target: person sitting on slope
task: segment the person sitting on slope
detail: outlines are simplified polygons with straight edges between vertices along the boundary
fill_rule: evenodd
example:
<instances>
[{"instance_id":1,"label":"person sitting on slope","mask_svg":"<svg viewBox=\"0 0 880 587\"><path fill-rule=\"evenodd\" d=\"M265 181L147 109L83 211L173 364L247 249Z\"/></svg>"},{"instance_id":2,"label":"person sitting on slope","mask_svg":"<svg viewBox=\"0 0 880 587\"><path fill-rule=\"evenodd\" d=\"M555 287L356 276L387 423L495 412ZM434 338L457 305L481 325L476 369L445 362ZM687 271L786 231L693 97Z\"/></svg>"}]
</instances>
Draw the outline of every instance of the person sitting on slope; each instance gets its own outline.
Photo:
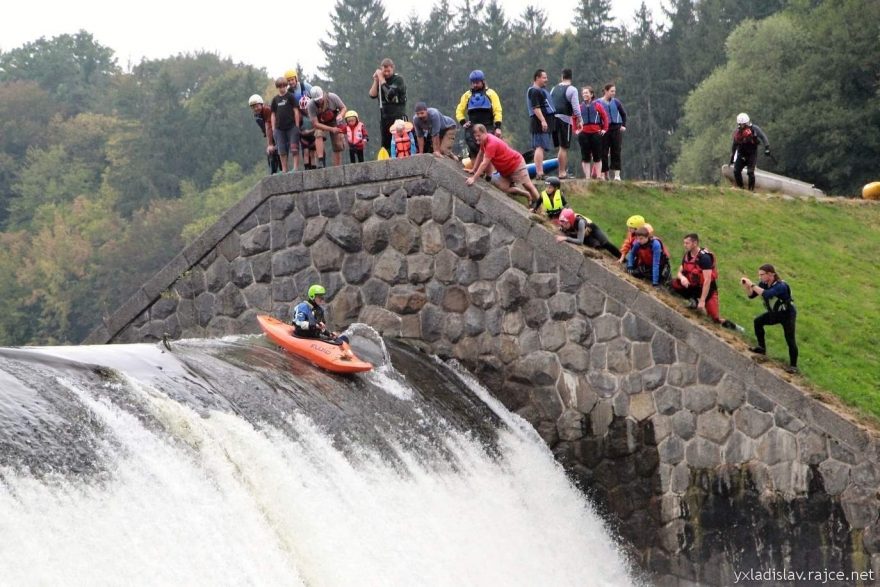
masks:
<instances>
[{"instance_id":1,"label":"person sitting on slope","mask_svg":"<svg viewBox=\"0 0 880 587\"><path fill-rule=\"evenodd\" d=\"M314 338L337 344L341 344L348 341L347 337L341 336L336 332L327 331L323 306L326 293L325 287L315 283L308 288L308 300L300 302L293 309L293 317L294 335L303 338Z\"/></svg>"},{"instance_id":2,"label":"person sitting on slope","mask_svg":"<svg viewBox=\"0 0 880 587\"><path fill-rule=\"evenodd\" d=\"M610 242L604 232L589 218L574 213L573 209L567 208L561 211L559 218L560 230L563 234L556 236L557 242L570 242L576 244L582 244L599 249L605 249L616 258L620 256L620 251Z\"/></svg>"}]
</instances>

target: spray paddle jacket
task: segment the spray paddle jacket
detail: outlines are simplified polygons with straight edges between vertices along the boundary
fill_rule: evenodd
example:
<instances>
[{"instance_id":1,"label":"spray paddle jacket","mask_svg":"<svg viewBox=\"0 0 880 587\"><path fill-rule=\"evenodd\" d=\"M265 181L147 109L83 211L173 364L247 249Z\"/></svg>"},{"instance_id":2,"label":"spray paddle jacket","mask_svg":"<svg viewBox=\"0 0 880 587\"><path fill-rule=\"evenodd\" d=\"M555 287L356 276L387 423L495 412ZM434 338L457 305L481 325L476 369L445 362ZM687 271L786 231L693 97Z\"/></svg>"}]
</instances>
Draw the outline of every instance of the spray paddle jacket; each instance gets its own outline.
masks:
<instances>
[{"instance_id":1,"label":"spray paddle jacket","mask_svg":"<svg viewBox=\"0 0 880 587\"><path fill-rule=\"evenodd\" d=\"M711 270L711 281L715 282L718 276L714 253L705 248L700 248L694 256L687 252L683 256L681 264L681 272L687 279L692 287L699 286L703 284L703 271L707 269L704 265L710 265L709 270ZM707 257L711 264L707 261Z\"/></svg>"},{"instance_id":2,"label":"spray paddle jacket","mask_svg":"<svg viewBox=\"0 0 880 587\"><path fill-rule=\"evenodd\" d=\"M661 281L661 275L668 271L669 261L669 253L665 246L659 238L651 236L648 241L644 246L636 240L633 244L631 252L628 258L628 268L632 269L636 267L651 267L652 271L652 284L659 285Z\"/></svg>"},{"instance_id":3,"label":"spray paddle jacket","mask_svg":"<svg viewBox=\"0 0 880 587\"><path fill-rule=\"evenodd\" d=\"M475 124L482 124L488 128L500 128L503 114L501 102L497 93L492 88L485 88L480 90L468 90L462 95L455 112L455 118L463 125L466 121Z\"/></svg>"},{"instance_id":4,"label":"spray paddle jacket","mask_svg":"<svg viewBox=\"0 0 880 587\"><path fill-rule=\"evenodd\" d=\"M772 285L762 282L758 285L763 289L761 296L765 307L768 312L779 313L786 313L795 310L790 286L785 281L777 280ZM757 293L753 292L748 296L751 298L757 297ZM776 298L775 302L771 303L772 298Z\"/></svg>"},{"instance_id":5,"label":"spray paddle jacket","mask_svg":"<svg viewBox=\"0 0 880 587\"><path fill-rule=\"evenodd\" d=\"M731 156L734 157L737 151L755 151L762 141L766 149L770 148L769 140L764 132L756 124L750 124L736 129L733 134L733 139L731 151Z\"/></svg>"},{"instance_id":6,"label":"spray paddle jacket","mask_svg":"<svg viewBox=\"0 0 880 587\"><path fill-rule=\"evenodd\" d=\"M598 100L593 100L588 105L585 101L580 104L580 111L583 126L581 132L588 134L595 134L601 131L607 132L609 128L609 118L604 108Z\"/></svg>"},{"instance_id":7,"label":"spray paddle jacket","mask_svg":"<svg viewBox=\"0 0 880 587\"><path fill-rule=\"evenodd\" d=\"M293 312L293 323L295 330L295 335L302 337L316 338L320 336L322 329L318 325L325 322L324 312L323 308L319 305L309 301L303 301L294 307Z\"/></svg>"}]
</instances>

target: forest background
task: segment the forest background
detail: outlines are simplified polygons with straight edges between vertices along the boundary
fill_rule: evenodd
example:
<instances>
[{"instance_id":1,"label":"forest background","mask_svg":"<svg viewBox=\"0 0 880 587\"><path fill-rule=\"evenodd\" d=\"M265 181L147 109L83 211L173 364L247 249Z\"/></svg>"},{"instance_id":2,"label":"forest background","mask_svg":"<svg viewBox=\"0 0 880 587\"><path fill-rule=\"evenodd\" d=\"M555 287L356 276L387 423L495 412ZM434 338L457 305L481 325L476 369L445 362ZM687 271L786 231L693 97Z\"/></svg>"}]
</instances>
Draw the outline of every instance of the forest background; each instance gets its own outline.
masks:
<instances>
[{"instance_id":1,"label":"forest background","mask_svg":"<svg viewBox=\"0 0 880 587\"><path fill-rule=\"evenodd\" d=\"M381 0L339 0L335 6L334 23L321 46L327 62L318 72L300 71L303 79L338 94L349 108L357 109L378 143L378 106L366 93L379 60L390 55L407 82L410 107L421 99L452 116L472 69L482 69L504 104L504 137L522 151L527 146L525 93L535 69L545 68L555 84L563 67L572 67L577 86L614 82L629 115L624 147L624 178L695 183L716 183L720 164L728 160L735 115L744 110L769 134L776 162L766 168L814 183L833 194L852 195L880 172L880 3L871 0L669 0L659 21L643 5L631 27L620 27L610 16L610 0L582 0L569 30L552 30L543 11L532 6L519 15L507 15L498 1L436 2L428 19L390 23ZM266 173L265 143L245 102L250 94L275 95L270 78L279 75L203 52L144 61L124 72L112 52L85 31L34 41L0 54L0 345L76 343Z\"/></svg>"}]
</instances>

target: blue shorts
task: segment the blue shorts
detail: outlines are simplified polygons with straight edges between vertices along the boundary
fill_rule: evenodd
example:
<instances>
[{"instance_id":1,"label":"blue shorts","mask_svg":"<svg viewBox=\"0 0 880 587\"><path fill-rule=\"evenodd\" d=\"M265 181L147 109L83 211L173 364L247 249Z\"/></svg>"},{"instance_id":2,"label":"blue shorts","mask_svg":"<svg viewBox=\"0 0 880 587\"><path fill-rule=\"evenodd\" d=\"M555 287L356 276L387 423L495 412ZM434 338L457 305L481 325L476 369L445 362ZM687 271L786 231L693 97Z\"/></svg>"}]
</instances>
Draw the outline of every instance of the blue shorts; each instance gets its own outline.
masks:
<instances>
[{"instance_id":1,"label":"blue shorts","mask_svg":"<svg viewBox=\"0 0 880 587\"><path fill-rule=\"evenodd\" d=\"M531 138L531 142L530 144L531 148L541 148L548 151L552 149L551 135L548 133L532 133ZM277 139L276 142L277 145Z\"/></svg>"},{"instance_id":2,"label":"blue shorts","mask_svg":"<svg viewBox=\"0 0 880 587\"><path fill-rule=\"evenodd\" d=\"M299 144L300 134L299 129L295 126L286 130L274 129L273 134L278 153L283 157L289 153L298 153L299 149Z\"/></svg>"}]
</instances>

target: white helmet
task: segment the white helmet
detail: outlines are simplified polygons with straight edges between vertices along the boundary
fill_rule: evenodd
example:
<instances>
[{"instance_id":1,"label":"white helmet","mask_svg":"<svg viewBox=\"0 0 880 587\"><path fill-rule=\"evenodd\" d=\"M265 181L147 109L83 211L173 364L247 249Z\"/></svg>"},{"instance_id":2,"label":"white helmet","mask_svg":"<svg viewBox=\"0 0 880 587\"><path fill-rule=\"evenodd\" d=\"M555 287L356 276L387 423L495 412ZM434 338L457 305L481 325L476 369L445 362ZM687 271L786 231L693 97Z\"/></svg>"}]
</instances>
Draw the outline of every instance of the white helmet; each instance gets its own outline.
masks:
<instances>
[{"instance_id":1,"label":"white helmet","mask_svg":"<svg viewBox=\"0 0 880 587\"><path fill-rule=\"evenodd\" d=\"M738 125L739 124L750 124L750 119L747 113L739 113L736 120Z\"/></svg>"},{"instance_id":2,"label":"white helmet","mask_svg":"<svg viewBox=\"0 0 880 587\"><path fill-rule=\"evenodd\" d=\"M313 86L310 91L310 95L311 99L316 100L321 100L324 95L323 89L318 86Z\"/></svg>"},{"instance_id":3,"label":"white helmet","mask_svg":"<svg viewBox=\"0 0 880 587\"><path fill-rule=\"evenodd\" d=\"M261 96L257 94L253 94L255 95L250 96L248 103L249 106L252 106L256 104L261 104L261 106L264 102Z\"/></svg>"}]
</instances>

